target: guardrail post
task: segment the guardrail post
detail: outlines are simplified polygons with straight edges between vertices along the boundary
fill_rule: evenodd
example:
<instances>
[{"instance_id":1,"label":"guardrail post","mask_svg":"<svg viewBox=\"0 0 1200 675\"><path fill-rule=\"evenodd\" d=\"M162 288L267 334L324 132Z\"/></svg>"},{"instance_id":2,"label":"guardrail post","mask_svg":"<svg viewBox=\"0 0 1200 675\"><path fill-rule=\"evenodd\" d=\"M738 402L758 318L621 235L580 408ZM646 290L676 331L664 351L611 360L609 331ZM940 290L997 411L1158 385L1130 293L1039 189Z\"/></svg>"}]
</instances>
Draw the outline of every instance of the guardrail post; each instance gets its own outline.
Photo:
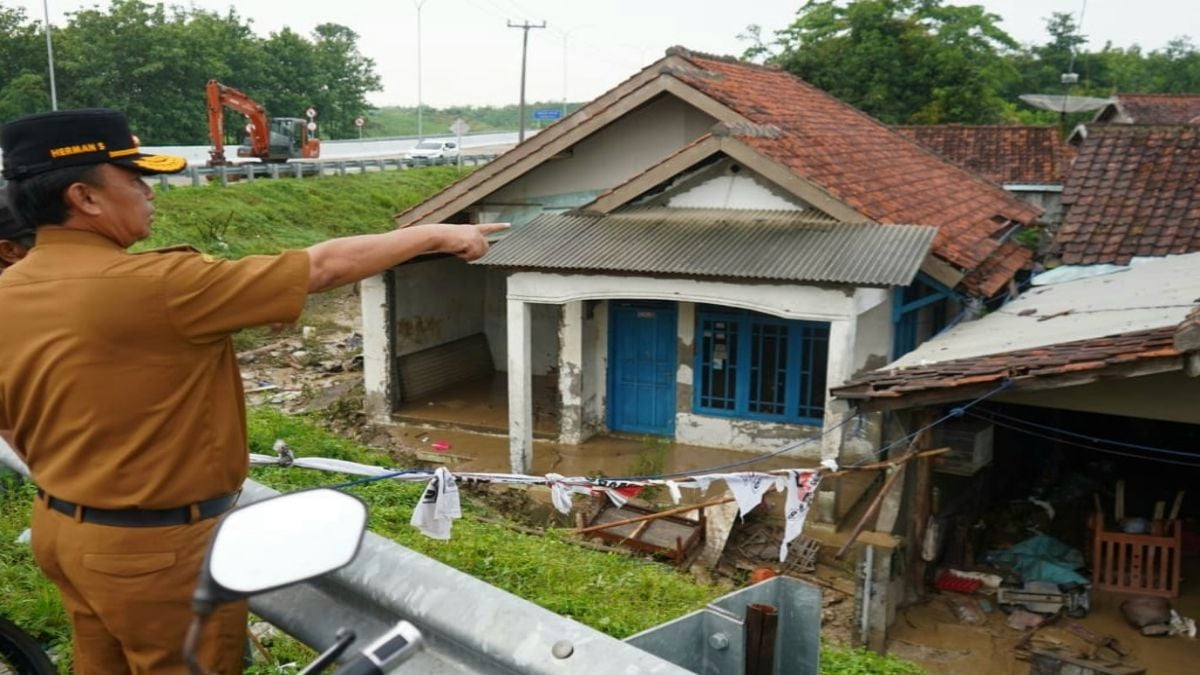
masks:
<instances>
[{"instance_id":1,"label":"guardrail post","mask_svg":"<svg viewBox=\"0 0 1200 675\"><path fill-rule=\"evenodd\" d=\"M226 187L228 184L228 169L227 165L221 164L218 168L219 182L222 187Z\"/></svg>"},{"instance_id":2,"label":"guardrail post","mask_svg":"<svg viewBox=\"0 0 1200 675\"><path fill-rule=\"evenodd\" d=\"M159 174L159 181L161 188L165 191L169 189L169 183L167 174Z\"/></svg>"},{"instance_id":3,"label":"guardrail post","mask_svg":"<svg viewBox=\"0 0 1200 675\"><path fill-rule=\"evenodd\" d=\"M268 171L272 179L277 179L280 177L279 172L279 165L275 163L269 163L268 166Z\"/></svg>"},{"instance_id":4,"label":"guardrail post","mask_svg":"<svg viewBox=\"0 0 1200 675\"><path fill-rule=\"evenodd\" d=\"M189 168L189 172L191 180L191 184L193 187L197 187L201 184L200 179L199 166L192 166Z\"/></svg>"},{"instance_id":5,"label":"guardrail post","mask_svg":"<svg viewBox=\"0 0 1200 675\"><path fill-rule=\"evenodd\" d=\"M248 182L252 182L255 178L255 165L252 163L248 163L244 165L246 177Z\"/></svg>"},{"instance_id":6,"label":"guardrail post","mask_svg":"<svg viewBox=\"0 0 1200 675\"><path fill-rule=\"evenodd\" d=\"M302 164L297 162L292 164L293 168L294 176L297 178L303 178L303 169Z\"/></svg>"},{"instance_id":7,"label":"guardrail post","mask_svg":"<svg viewBox=\"0 0 1200 675\"><path fill-rule=\"evenodd\" d=\"M339 176L346 176L346 169L345 162L340 161L336 163L337 172Z\"/></svg>"}]
</instances>

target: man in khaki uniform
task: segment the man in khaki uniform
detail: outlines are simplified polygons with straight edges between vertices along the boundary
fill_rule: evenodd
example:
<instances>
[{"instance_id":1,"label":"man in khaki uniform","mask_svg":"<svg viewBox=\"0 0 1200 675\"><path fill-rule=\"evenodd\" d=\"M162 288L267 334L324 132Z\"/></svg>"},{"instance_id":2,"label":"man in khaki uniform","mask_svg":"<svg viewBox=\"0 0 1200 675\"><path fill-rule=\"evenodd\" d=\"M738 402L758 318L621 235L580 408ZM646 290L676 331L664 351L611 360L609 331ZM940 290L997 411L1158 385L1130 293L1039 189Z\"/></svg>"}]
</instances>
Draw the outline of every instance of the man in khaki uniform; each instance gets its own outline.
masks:
<instances>
[{"instance_id":1,"label":"man in khaki uniform","mask_svg":"<svg viewBox=\"0 0 1200 675\"><path fill-rule=\"evenodd\" d=\"M190 615L189 601L216 518L233 506L248 469L243 389L230 334L242 328L298 320L308 294L361 280L424 252L443 252L474 260L487 250L486 234L506 226L425 225L382 234L336 239L306 249L227 262L183 248L130 255L126 248L149 235L154 195L142 176L183 170L184 159L141 153L120 112L98 109L50 113L17 119L0 130L10 203L20 222L37 227L37 247L0 278L0 428L26 460L39 491L33 519L33 550L39 566L59 587L72 623L75 669L78 674L185 673L181 650ZM220 608L208 623L200 658L207 668L224 674L240 672L246 624L245 602Z\"/></svg>"}]
</instances>

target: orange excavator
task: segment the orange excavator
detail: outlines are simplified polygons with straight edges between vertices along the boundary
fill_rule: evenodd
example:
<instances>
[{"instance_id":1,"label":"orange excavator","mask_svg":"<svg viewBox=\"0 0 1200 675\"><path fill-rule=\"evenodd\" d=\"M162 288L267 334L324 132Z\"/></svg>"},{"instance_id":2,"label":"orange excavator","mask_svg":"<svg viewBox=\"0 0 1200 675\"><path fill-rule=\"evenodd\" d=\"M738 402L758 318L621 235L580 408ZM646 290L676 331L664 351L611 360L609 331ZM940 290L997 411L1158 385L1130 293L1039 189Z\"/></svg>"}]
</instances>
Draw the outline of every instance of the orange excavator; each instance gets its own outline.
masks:
<instances>
[{"instance_id":1,"label":"orange excavator","mask_svg":"<svg viewBox=\"0 0 1200 675\"><path fill-rule=\"evenodd\" d=\"M238 148L238 157L257 158L263 162L280 163L295 158L318 158L320 153L320 141L315 136L316 126L314 121L297 118L270 118L263 106L239 90L222 84L215 80L209 80L206 89L209 132L213 148L210 152L209 166L223 165L228 163L224 153L224 109L228 108L244 115L249 121L247 127L249 147Z\"/></svg>"}]
</instances>

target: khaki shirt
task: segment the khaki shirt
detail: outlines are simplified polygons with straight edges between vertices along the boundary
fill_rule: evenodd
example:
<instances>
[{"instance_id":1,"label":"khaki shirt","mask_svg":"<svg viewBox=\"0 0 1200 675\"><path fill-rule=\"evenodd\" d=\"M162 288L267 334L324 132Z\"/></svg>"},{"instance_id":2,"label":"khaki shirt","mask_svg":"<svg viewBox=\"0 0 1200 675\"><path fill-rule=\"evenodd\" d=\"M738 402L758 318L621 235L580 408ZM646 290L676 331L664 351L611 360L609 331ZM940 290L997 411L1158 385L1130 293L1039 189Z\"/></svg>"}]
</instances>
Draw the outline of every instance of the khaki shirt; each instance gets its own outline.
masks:
<instances>
[{"instance_id":1,"label":"khaki shirt","mask_svg":"<svg viewBox=\"0 0 1200 675\"><path fill-rule=\"evenodd\" d=\"M171 508L204 500L239 489L248 471L244 395L231 334L241 328L297 320L307 297L309 260L304 250L228 261L181 249L131 254L99 234L68 230L41 230L30 256L0 276L0 429L11 429L38 486L55 497L98 508Z\"/></svg>"}]
</instances>

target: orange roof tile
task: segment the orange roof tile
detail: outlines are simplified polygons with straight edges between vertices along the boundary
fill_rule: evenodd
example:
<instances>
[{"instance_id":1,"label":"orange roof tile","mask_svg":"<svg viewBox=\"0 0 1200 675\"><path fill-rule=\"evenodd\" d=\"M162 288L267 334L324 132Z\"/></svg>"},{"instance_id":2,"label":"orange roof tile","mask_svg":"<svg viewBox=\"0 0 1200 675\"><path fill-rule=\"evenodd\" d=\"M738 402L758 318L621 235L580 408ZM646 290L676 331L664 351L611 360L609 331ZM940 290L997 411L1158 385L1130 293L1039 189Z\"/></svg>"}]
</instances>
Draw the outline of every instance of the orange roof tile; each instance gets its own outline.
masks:
<instances>
[{"instance_id":1,"label":"orange roof tile","mask_svg":"<svg viewBox=\"0 0 1200 675\"><path fill-rule=\"evenodd\" d=\"M999 125L951 125L938 125L894 126L896 130L916 140L933 151L967 170L975 172L996 183L1060 184L1074 150L1062 140L1058 127L1051 126Z\"/></svg>"},{"instance_id":2,"label":"orange roof tile","mask_svg":"<svg viewBox=\"0 0 1200 675\"><path fill-rule=\"evenodd\" d=\"M742 141L781 163L868 218L884 224L920 224L940 227L932 250L939 257L969 272L982 265L1000 246L992 237L1003 230L1009 222L1031 223L1041 210L1012 196L993 183L953 165L922 146L862 112L782 70L679 51L699 72L678 71L675 76L755 123L776 126L784 133L781 137L739 136Z\"/></svg>"},{"instance_id":3,"label":"orange roof tile","mask_svg":"<svg viewBox=\"0 0 1200 675\"><path fill-rule=\"evenodd\" d=\"M1160 256L1200 251L1200 126L1178 126L1094 125L1090 129L1067 176L1063 192L1064 218L1050 249L1067 264L1126 263L1134 256Z\"/></svg>"}]
</instances>

